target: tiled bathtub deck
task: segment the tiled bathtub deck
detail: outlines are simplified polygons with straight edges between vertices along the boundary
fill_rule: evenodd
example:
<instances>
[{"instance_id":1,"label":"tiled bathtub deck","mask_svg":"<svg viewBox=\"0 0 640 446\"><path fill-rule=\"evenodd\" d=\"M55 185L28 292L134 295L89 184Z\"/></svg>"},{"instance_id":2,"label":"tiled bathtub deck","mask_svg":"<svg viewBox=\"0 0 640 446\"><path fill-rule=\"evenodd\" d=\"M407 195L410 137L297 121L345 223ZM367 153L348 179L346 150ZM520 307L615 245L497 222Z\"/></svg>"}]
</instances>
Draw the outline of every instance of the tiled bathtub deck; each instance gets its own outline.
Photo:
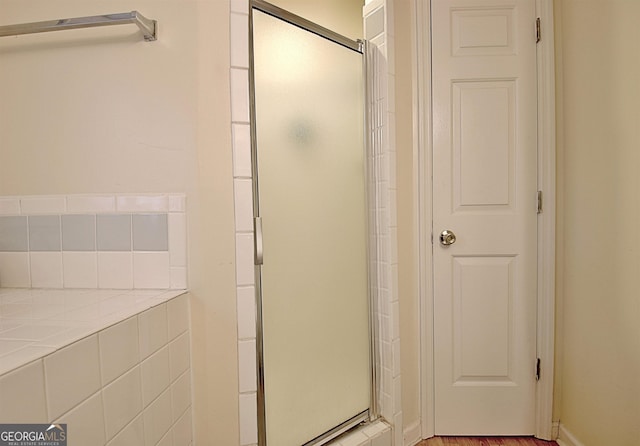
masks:
<instances>
[{"instance_id":1,"label":"tiled bathtub deck","mask_svg":"<svg viewBox=\"0 0 640 446\"><path fill-rule=\"evenodd\" d=\"M58 289L22 289L0 288L0 376L32 361L43 357L70 344L144 311L185 293L185 290L106 290L86 289L82 290Z\"/></svg>"},{"instance_id":2,"label":"tiled bathtub deck","mask_svg":"<svg viewBox=\"0 0 640 446\"><path fill-rule=\"evenodd\" d=\"M0 289L0 421L7 423L51 423L68 425L67 438L69 446L189 446L192 440L189 298L185 291L163 291L5 289Z\"/></svg>"}]
</instances>

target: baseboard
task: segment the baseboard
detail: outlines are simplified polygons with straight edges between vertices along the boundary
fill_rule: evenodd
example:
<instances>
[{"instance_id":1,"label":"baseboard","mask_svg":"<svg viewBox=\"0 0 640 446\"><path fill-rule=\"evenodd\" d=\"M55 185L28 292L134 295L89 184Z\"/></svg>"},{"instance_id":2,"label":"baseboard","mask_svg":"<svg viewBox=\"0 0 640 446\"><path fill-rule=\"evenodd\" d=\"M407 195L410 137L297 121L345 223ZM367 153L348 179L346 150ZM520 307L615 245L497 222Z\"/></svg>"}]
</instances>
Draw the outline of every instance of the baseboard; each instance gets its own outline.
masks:
<instances>
[{"instance_id":1,"label":"baseboard","mask_svg":"<svg viewBox=\"0 0 640 446\"><path fill-rule=\"evenodd\" d=\"M403 442L404 446L413 446L420 442L422 438L421 437L421 425L419 419L408 426L403 430Z\"/></svg>"},{"instance_id":2,"label":"baseboard","mask_svg":"<svg viewBox=\"0 0 640 446\"><path fill-rule=\"evenodd\" d=\"M579 441L561 422L559 425L559 436L556 441L559 446L584 446L584 444Z\"/></svg>"}]
</instances>

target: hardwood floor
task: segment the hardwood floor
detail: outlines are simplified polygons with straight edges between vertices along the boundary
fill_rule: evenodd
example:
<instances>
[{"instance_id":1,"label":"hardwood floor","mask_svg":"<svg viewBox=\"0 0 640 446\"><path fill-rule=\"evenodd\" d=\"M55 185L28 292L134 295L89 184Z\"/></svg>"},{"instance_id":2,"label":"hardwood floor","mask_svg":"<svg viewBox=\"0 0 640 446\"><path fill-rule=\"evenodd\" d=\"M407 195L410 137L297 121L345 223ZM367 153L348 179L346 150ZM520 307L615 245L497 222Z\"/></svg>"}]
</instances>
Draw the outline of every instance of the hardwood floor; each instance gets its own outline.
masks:
<instances>
[{"instance_id":1,"label":"hardwood floor","mask_svg":"<svg viewBox=\"0 0 640 446\"><path fill-rule=\"evenodd\" d=\"M558 446L556 442L552 441L550 442L529 437L435 437L430 439L424 440L415 446Z\"/></svg>"}]
</instances>

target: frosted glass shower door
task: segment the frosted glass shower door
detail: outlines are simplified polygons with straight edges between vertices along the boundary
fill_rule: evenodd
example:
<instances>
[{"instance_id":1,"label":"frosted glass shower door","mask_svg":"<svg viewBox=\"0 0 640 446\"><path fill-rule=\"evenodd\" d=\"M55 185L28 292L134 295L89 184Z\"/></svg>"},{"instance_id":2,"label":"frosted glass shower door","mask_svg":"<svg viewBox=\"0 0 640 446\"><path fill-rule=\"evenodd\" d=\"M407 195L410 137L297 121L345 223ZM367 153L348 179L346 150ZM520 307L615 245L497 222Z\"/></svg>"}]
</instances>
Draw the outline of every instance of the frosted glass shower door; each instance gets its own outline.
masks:
<instances>
[{"instance_id":1,"label":"frosted glass shower door","mask_svg":"<svg viewBox=\"0 0 640 446\"><path fill-rule=\"evenodd\" d=\"M363 113L363 78L361 54L254 9L253 20L257 172L259 208L263 231L264 262L261 268L261 291L266 437L268 446L300 446L369 409L371 379L367 265L367 242Z\"/></svg>"}]
</instances>

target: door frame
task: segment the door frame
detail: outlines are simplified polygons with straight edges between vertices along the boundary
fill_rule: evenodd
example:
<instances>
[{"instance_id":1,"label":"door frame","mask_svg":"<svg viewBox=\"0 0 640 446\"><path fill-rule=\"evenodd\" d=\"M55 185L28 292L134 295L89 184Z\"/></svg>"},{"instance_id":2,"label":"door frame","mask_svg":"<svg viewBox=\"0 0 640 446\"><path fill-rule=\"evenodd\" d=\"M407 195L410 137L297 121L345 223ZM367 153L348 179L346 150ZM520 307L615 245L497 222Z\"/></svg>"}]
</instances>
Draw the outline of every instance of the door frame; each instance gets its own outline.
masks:
<instances>
[{"instance_id":1,"label":"door frame","mask_svg":"<svg viewBox=\"0 0 640 446\"><path fill-rule=\"evenodd\" d=\"M540 378L536 386L535 437L552 440L552 423L554 372L555 312L555 239L556 197L555 84L553 0L535 0L536 15L541 21L541 38L537 45L536 56L537 60L538 146L538 190L542 192L542 212L538 214L537 331L536 335L537 355L540 360ZM432 215L432 187L431 164L432 156L431 59L430 0L414 0L415 20L413 31L413 88L415 92L413 127L414 202L415 218L414 236L417 242L416 261L418 268L418 293L420 304L420 388L421 436L426 439L435 435L434 358L433 308L434 304L433 284ZM531 33L535 32L535 23L531 24Z\"/></svg>"}]
</instances>

